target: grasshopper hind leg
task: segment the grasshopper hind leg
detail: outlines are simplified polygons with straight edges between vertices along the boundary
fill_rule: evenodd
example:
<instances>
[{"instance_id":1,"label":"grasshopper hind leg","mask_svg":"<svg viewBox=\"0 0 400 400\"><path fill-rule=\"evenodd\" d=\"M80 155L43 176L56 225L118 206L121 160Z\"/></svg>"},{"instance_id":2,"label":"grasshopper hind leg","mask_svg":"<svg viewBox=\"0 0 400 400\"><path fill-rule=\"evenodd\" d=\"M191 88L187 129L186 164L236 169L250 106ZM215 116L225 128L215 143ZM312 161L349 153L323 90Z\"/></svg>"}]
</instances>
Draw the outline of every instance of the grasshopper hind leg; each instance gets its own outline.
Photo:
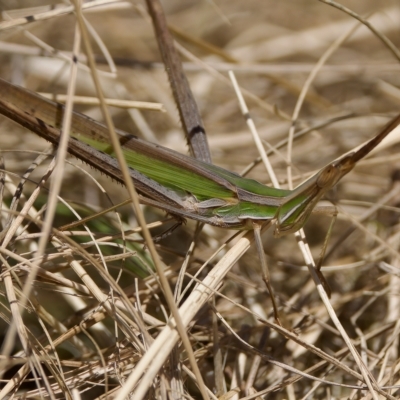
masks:
<instances>
[{"instance_id":1,"label":"grasshopper hind leg","mask_svg":"<svg viewBox=\"0 0 400 400\"><path fill-rule=\"evenodd\" d=\"M164 239L170 236L174 231L185 223L185 220L180 218L172 225L172 226L160 233L156 235L152 238L154 243L158 243L162 241Z\"/></svg>"},{"instance_id":2,"label":"grasshopper hind leg","mask_svg":"<svg viewBox=\"0 0 400 400\"><path fill-rule=\"evenodd\" d=\"M267 262L265 254L263 248L261 237L261 223L253 221L253 228L256 246L260 261L261 265L262 274L262 278L266 286L271 298L275 320L281 327L282 325L280 320L279 315L278 309L273 290L271 284L270 280L270 276Z\"/></svg>"},{"instance_id":3,"label":"grasshopper hind leg","mask_svg":"<svg viewBox=\"0 0 400 400\"><path fill-rule=\"evenodd\" d=\"M335 223L337 219L338 212L337 207L333 206L334 211L332 213L332 217L331 222L325 237L324 241L318 261L316 267L318 271L320 271L324 260L327 248L331 235Z\"/></svg>"}]
</instances>

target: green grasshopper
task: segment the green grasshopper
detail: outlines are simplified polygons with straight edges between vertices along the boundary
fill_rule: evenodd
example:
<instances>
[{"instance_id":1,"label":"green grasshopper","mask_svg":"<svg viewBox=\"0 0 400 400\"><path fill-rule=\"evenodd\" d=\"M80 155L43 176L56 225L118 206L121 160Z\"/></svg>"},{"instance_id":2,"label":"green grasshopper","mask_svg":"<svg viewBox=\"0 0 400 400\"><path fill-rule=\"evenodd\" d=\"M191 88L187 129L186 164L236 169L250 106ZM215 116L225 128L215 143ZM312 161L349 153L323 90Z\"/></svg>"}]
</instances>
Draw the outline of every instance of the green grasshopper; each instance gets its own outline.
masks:
<instances>
[{"instance_id":1,"label":"green grasshopper","mask_svg":"<svg viewBox=\"0 0 400 400\"><path fill-rule=\"evenodd\" d=\"M175 215L195 220L223 228L236 229L252 229L251 221L275 221L275 229L274 233L276 237L295 232L302 228L319 200L329 190L363 158L375 148L400 122L400 115L392 120L380 133L357 150L348 153L331 162L293 190L276 189L262 184L252 179L245 178L217 166L203 162L158 145L147 142L123 131L118 131L131 176L139 192L144 195L143 201L147 204L153 205ZM65 107L35 93L9 83L0 79L0 113L19 123L55 145L59 143L60 133L59 129ZM81 114L73 112L69 152L117 181L123 182L118 166L109 150L108 131L104 125Z\"/></svg>"}]
</instances>

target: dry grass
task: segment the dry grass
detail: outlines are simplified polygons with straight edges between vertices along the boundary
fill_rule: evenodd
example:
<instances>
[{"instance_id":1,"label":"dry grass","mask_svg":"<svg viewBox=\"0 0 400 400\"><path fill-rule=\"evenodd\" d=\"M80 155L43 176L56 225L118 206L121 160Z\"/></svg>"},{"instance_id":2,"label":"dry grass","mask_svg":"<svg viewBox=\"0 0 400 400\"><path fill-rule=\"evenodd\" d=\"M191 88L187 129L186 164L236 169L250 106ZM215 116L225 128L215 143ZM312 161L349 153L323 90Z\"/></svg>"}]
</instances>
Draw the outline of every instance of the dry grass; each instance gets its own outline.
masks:
<instances>
[{"instance_id":1,"label":"dry grass","mask_svg":"<svg viewBox=\"0 0 400 400\"><path fill-rule=\"evenodd\" d=\"M5 162L6 180L2 195L3 244L0 248L2 271L0 324L4 333L0 371L4 383L0 399L11 393L17 398L116 398L122 386L136 398L201 398L187 354L173 326L165 322L171 315L148 253L130 208L125 206L64 233L54 230L47 242L40 242L50 185L49 180L36 187L51 166L49 157L43 157L39 166L32 164L49 145L1 116L0 121L0 143ZM290 156L294 186L325 164L373 136L400 109L400 64L394 51L364 25L351 32L357 20L320 1L221 1L216 2L198 1L164 1L165 12L183 50L186 71L207 129L214 163L239 173L258 156L226 72L233 68L262 139L272 147L287 139L292 117L297 111L295 132L327 122L294 141L292 154L288 155L285 145L270 157L282 187L288 185L286 162ZM156 244L169 282L179 300L178 304L202 376L212 398L324 399L329 398L372 398L376 395L365 389L358 365L325 309L293 236L275 239L270 229L263 237L284 328L274 325L270 298L262 282L256 252L250 245L251 234L229 240L238 233L206 226L198 233L192 220ZM399 301L398 212L399 184L396 175L399 158L397 139L365 161L341 181L331 197L341 211L330 240L323 270L332 290L331 305L378 387L382 396L399 398L399 390L384 388L399 384ZM142 3L114 2L106 9L93 9L84 14L118 66L114 77L100 55L102 85L107 98L162 103L167 112L111 108L116 126L185 153L186 149L175 106L161 62L151 25ZM65 93L70 67L59 54L72 51L76 19L70 14L0 29L0 77L41 92ZM127 198L126 189L71 158L62 177L62 188L53 223L55 230L79 217L89 216ZM368 19L377 31L400 48L399 29L400 8L397 1L351 1L342 4ZM312 216L305 229L312 253L318 257L330 220L328 216ZM162 211L145 209L147 220L154 223L153 235L162 233L172 222ZM83 64L78 76L77 95L95 95L91 79ZM303 104L298 100L313 68L328 54L310 83ZM270 183L261 163L248 175L264 183ZM3 20L45 12L37 8L3 15ZM98 107L77 106L81 110L101 121ZM42 2L19 1L19 8L49 4ZM57 52L42 52L34 36ZM8 211L19 190L23 193L15 208ZM3 1L3 11L13 10L14 3ZM21 177L30 166L29 176ZM193 275L199 286L194 290Z\"/></svg>"}]
</instances>

